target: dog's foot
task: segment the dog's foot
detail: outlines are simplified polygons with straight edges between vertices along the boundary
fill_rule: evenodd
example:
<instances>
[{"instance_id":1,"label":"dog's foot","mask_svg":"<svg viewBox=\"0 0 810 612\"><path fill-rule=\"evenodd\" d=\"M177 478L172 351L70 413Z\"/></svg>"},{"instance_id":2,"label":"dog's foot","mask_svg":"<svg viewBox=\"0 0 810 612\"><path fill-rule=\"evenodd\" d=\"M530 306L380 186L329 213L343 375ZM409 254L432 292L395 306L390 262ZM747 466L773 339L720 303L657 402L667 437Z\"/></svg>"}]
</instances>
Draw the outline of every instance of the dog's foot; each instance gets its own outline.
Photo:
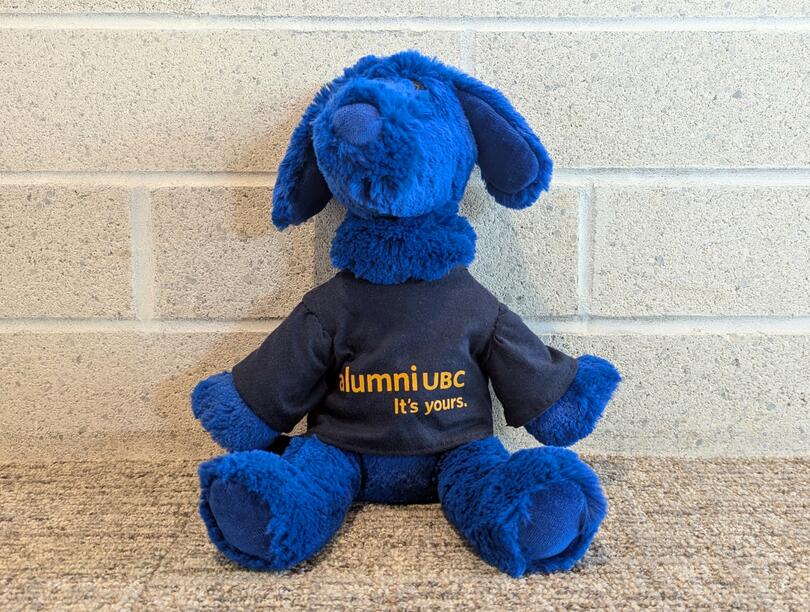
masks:
<instances>
[{"instance_id":1,"label":"dog's foot","mask_svg":"<svg viewBox=\"0 0 810 612\"><path fill-rule=\"evenodd\" d=\"M530 563L553 557L563 552L577 537L586 518L586 500L580 488L572 482L562 482L550 486L530 495L527 507L528 518L522 524L519 531L518 540L526 558Z\"/></svg>"},{"instance_id":2,"label":"dog's foot","mask_svg":"<svg viewBox=\"0 0 810 612\"><path fill-rule=\"evenodd\" d=\"M235 480L228 481L216 479L210 484L208 503L214 518L226 541L232 546L245 554L260 558L267 557L269 550L269 541L267 529L272 515L269 506L254 493Z\"/></svg>"}]
</instances>

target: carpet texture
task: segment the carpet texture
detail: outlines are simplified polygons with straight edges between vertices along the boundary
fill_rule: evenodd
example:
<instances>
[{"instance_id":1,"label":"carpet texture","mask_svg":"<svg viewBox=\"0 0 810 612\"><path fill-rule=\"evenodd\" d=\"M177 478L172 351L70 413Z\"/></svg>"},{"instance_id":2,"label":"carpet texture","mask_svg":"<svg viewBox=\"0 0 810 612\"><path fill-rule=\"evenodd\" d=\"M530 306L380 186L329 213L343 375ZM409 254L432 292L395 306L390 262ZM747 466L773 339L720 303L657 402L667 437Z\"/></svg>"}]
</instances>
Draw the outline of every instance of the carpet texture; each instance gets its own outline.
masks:
<instances>
[{"instance_id":1,"label":"carpet texture","mask_svg":"<svg viewBox=\"0 0 810 612\"><path fill-rule=\"evenodd\" d=\"M480 562L449 526L437 506L388 507L366 506L354 508L338 537L315 560L284 574L252 573L230 564L209 545L196 512L197 495L196 464L189 462L60 463L45 465L0 465L0 609L132 609L153 608L212 609L226 607L350 610L403 608L432 610L451 609L533 610L552 609L710 609L807 610L810 603L810 459L728 460L686 460L619 457L590 457L590 462L603 479L610 503L609 515L586 558L570 573L513 580Z\"/></svg>"}]
</instances>

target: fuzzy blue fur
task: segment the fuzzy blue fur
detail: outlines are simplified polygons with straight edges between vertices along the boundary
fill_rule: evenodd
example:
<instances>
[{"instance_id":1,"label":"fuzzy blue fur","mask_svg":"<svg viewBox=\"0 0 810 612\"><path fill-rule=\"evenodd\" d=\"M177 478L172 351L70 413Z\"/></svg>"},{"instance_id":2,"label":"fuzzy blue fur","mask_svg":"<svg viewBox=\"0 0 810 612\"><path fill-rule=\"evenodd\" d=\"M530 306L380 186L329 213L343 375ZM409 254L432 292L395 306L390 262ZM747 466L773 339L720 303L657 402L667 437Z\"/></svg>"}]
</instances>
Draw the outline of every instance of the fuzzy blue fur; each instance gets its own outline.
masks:
<instances>
[{"instance_id":1,"label":"fuzzy blue fur","mask_svg":"<svg viewBox=\"0 0 810 612\"><path fill-rule=\"evenodd\" d=\"M279 229L302 223L321 211L333 196L322 174L318 168L312 141L312 123L330 96L330 88L339 87L345 77L336 80L319 91L305 112L293 133L286 153L279 167L278 175L274 185L273 198L272 221Z\"/></svg>"},{"instance_id":2,"label":"fuzzy blue fur","mask_svg":"<svg viewBox=\"0 0 810 612\"><path fill-rule=\"evenodd\" d=\"M382 58L367 55L318 93L294 132L274 188L273 222L280 228L301 223L320 211L332 193L348 212L331 248L333 263L375 283L390 284L410 279L435 280L454 266L470 264L474 256L474 232L458 214L458 207L476 160L489 193L501 204L514 208L528 207L548 187L553 165L541 142L502 94L458 70L411 50Z\"/></svg>"},{"instance_id":3,"label":"fuzzy blue fur","mask_svg":"<svg viewBox=\"0 0 810 612\"><path fill-rule=\"evenodd\" d=\"M457 211L475 162L488 191L502 205L513 208L529 207L549 185L553 164L539 139L502 93L453 68L411 50L384 58L366 56L317 93L294 132L274 186L272 219L279 229L302 223L319 213L334 195L348 212L333 241L331 255L334 265L380 285L441 278L455 266L471 264L475 254L475 232ZM485 560L513 576L570 568L584 554L607 509L596 475L573 452L551 446L521 451L511 456L494 437L472 442L442 454L415 456L376 456L346 452L309 437L294 437L281 455L261 449L286 440L252 412L240 396L229 373L223 372L200 382L191 397L194 414L217 442L235 453L204 462L199 469L201 488L200 512L212 541L227 557L250 569L285 570L317 553L337 531L353 499L382 503L422 503L440 500L446 516ZM557 403L526 427L545 443L567 444L591 431L619 380L616 371L603 359L585 356L571 387Z\"/></svg>"},{"instance_id":4,"label":"fuzzy blue fur","mask_svg":"<svg viewBox=\"0 0 810 612\"><path fill-rule=\"evenodd\" d=\"M424 216L404 219L370 218L366 219L349 214L334 236L331 254L335 267L349 269L357 276L378 284L397 284L412 279L432 281L444 277L454 266L471 264L475 254L475 233L467 220L457 215L440 216L430 213Z\"/></svg>"},{"instance_id":5,"label":"fuzzy blue fur","mask_svg":"<svg viewBox=\"0 0 810 612\"><path fill-rule=\"evenodd\" d=\"M253 413L237 392L230 372L223 372L212 376L198 383L192 395L192 408L195 415L216 442L230 451L267 449L279 434ZM357 459L362 470L362 489L358 496L360 500L378 503L402 504L409 503L428 503L437 501L435 478L435 472L440 454L410 456L352 455ZM293 436L292 441L300 439Z\"/></svg>"},{"instance_id":6,"label":"fuzzy blue fur","mask_svg":"<svg viewBox=\"0 0 810 612\"><path fill-rule=\"evenodd\" d=\"M319 167L337 200L358 216L414 217L436 210L452 211L463 195L464 188L475 161L474 140L454 91L440 80L435 67L426 65L415 55L380 61L368 70L359 70L334 93L313 123L313 143ZM369 104L378 109L381 127L378 137L365 144L353 144L335 134L334 114L346 106L359 103ZM417 89L410 79L423 83L426 89Z\"/></svg>"},{"instance_id":7,"label":"fuzzy blue fur","mask_svg":"<svg viewBox=\"0 0 810 612\"><path fill-rule=\"evenodd\" d=\"M472 442L442 454L407 457L360 455L335 448L312 437L294 437L283 455L257 450L230 454L202 463L199 469L201 487L200 512L213 544L229 559L256 571L289 569L319 552L341 525L353 500L392 504L441 502L446 516L483 559L513 576L570 569L584 554L606 512L606 503L596 476L572 451L551 447L524 450L510 455L495 437Z\"/></svg>"},{"instance_id":8,"label":"fuzzy blue fur","mask_svg":"<svg viewBox=\"0 0 810 612\"><path fill-rule=\"evenodd\" d=\"M548 409L525 426L528 432L543 444L555 446L568 446L591 434L621 380L619 372L609 361L594 355L583 355L578 358L579 365L575 378L563 396Z\"/></svg>"},{"instance_id":9,"label":"fuzzy blue fur","mask_svg":"<svg viewBox=\"0 0 810 612\"><path fill-rule=\"evenodd\" d=\"M401 504L432 503L438 501L436 482L437 467L442 454L434 454L407 456L389 456L365 454L359 455L362 475L362 484L358 500L374 503Z\"/></svg>"},{"instance_id":10,"label":"fuzzy blue fur","mask_svg":"<svg viewBox=\"0 0 810 612\"><path fill-rule=\"evenodd\" d=\"M259 449L268 447L279 434L256 415L245 403L239 394L229 372L221 372L199 382L193 391L191 397L192 411L203 427L219 445L230 451Z\"/></svg>"},{"instance_id":11,"label":"fuzzy blue fur","mask_svg":"<svg viewBox=\"0 0 810 612\"><path fill-rule=\"evenodd\" d=\"M355 456L323 443L314 437L295 437L282 456L265 451L256 450L235 453L215 458L200 465L199 474L201 487L200 514L207 528L210 539L225 556L245 567L260 570L280 570L290 568L320 551L341 525L360 486L360 466ZM235 493L229 503L240 508L228 508L228 498L216 500L219 512L215 513L209 501L212 488L217 481L227 484L234 483L239 486L219 490ZM241 532L237 540L258 543L261 553L243 551L233 545L225 536ZM262 533L257 532L257 521L244 519L245 515L267 517ZM219 520L232 522L220 526ZM246 504L256 505L245 509Z\"/></svg>"},{"instance_id":12,"label":"fuzzy blue fur","mask_svg":"<svg viewBox=\"0 0 810 612\"><path fill-rule=\"evenodd\" d=\"M569 569L583 556L606 513L607 505L597 475L570 450L554 447L543 447L518 451L510 456L497 439L490 438L466 444L445 454L439 465L438 490L443 509L448 519L484 560L514 577L536 572L550 572ZM532 521L538 518L534 506L556 510L556 514L543 516L543 520L569 527L572 506L551 504L542 494L545 489L552 496L556 495L560 485L575 485L584 503L573 508L579 513L576 532L573 536L564 529L559 532L569 541L544 542L548 549L561 551L544 558L526 547L526 530L534 527Z\"/></svg>"}]
</instances>

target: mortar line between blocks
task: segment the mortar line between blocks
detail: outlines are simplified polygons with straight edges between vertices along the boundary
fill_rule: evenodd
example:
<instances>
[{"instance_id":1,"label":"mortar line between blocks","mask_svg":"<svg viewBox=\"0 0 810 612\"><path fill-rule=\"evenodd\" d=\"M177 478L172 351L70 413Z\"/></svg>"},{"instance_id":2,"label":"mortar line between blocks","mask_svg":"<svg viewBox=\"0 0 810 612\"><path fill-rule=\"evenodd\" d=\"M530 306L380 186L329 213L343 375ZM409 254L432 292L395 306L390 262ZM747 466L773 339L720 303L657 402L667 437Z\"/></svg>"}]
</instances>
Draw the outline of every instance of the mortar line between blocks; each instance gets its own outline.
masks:
<instances>
[{"instance_id":1,"label":"mortar line between blocks","mask_svg":"<svg viewBox=\"0 0 810 612\"><path fill-rule=\"evenodd\" d=\"M666 16L544 17L481 17L403 16L399 17L373 16L346 17L342 16L202 15L183 15L163 13L67 13L1 13L0 29L93 29L124 30L224 30L361 31L456 31L470 29L493 32L553 32L557 31L636 32L700 31L711 32L751 32L810 31L810 18L803 16L769 16L739 17L717 16L683 17Z\"/></svg>"},{"instance_id":2,"label":"mortar line between blocks","mask_svg":"<svg viewBox=\"0 0 810 612\"><path fill-rule=\"evenodd\" d=\"M187 319L177 320L95 319L54 319L10 319L0 320L0 334L31 333L75 334L90 333L125 333L154 334L191 333L230 333L251 332L271 333L284 319L249 320L225 320Z\"/></svg>"},{"instance_id":3,"label":"mortar line between blocks","mask_svg":"<svg viewBox=\"0 0 810 612\"><path fill-rule=\"evenodd\" d=\"M763 336L794 335L810 335L810 316L803 315L794 317L786 316L689 316L633 317L616 318L595 316L581 317L565 317L542 319L528 318L527 323L537 334L567 334L591 336L620 335L636 335L641 336L660 335L664 336L731 335L754 335Z\"/></svg>"},{"instance_id":4,"label":"mortar line between blocks","mask_svg":"<svg viewBox=\"0 0 810 612\"><path fill-rule=\"evenodd\" d=\"M635 186L658 185L673 186L698 185L734 187L783 186L810 186L810 169L798 168L757 168L753 167L707 168L685 167L681 168L651 167L620 168L598 167L558 167L554 173L555 182L573 185L602 184L610 184Z\"/></svg>"},{"instance_id":5,"label":"mortar line between blocks","mask_svg":"<svg viewBox=\"0 0 810 612\"><path fill-rule=\"evenodd\" d=\"M135 311L135 316L138 321L149 321L153 319L155 308L155 272L151 220L151 199L148 193L144 188L139 187L131 190L129 198L130 210L130 235L132 255L131 259L132 273L132 292Z\"/></svg>"},{"instance_id":6,"label":"mortar line between blocks","mask_svg":"<svg viewBox=\"0 0 810 612\"><path fill-rule=\"evenodd\" d=\"M231 172L175 171L18 171L12 172L0 171L0 184L28 185L37 184L99 184L129 187L210 187L214 186L237 187L251 186L268 187L274 184L277 172L247 172L235 171Z\"/></svg>"},{"instance_id":7,"label":"mortar line between blocks","mask_svg":"<svg viewBox=\"0 0 810 612\"><path fill-rule=\"evenodd\" d=\"M577 232L577 313L582 319L587 319L590 314L590 306L592 290L592 257L593 231L592 227L593 217L594 187L590 184L579 189L578 205Z\"/></svg>"},{"instance_id":8,"label":"mortar line between blocks","mask_svg":"<svg viewBox=\"0 0 810 612\"><path fill-rule=\"evenodd\" d=\"M460 41L461 53L460 68L474 77L476 69L475 63L476 61L475 54L475 32L470 29L466 29L462 32Z\"/></svg>"},{"instance_id":9,"label":"mortar line between blocks","mask_svg":"<svg viewBox=\"0 0 810 612\"><path fill-rule=\"evenodd\" d=\"M703 335L810 335L810 315L794 316L697 316L608 318L592 316L584 319L578 315L555 317L524 316L525 322L537 333L593 336L614 335L676 335L680 336ZM79 334L84 333L148 333L161 334L184 333L270 333L282 322L283 318L260 320L207 320L203 319L159 320L73 319L0 319L0 334L37 333Z\"/></svg>"},{"instance_id":10,"label":"mortar line between blocks","mask_svg":"<svg viewBox=\"0 0 810 612\"><path fill-rule=\"evenodd\" d=\"M592 183L638 186L653 185L677 186L696 185L739 187L774 187L810 186L810 168L649 168L565 167L557 166L554 170L554 185L586 186ZM250 187L272 187L277 172L222 171L218 172L190 171L0 171L0 185L60 184L64 185L85 184L97 184L130 187Z\"/></svg>"}]
</instances>

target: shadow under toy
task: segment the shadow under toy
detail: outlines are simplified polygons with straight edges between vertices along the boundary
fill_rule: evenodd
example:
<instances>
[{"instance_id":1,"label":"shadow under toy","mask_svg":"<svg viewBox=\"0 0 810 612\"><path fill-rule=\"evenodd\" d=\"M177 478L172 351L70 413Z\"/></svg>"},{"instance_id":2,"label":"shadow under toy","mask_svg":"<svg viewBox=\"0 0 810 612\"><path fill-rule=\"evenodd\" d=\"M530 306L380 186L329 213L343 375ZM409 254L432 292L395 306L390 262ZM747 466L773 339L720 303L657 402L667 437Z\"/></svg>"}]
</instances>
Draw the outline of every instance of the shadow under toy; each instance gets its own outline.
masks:
<instances>
[{"instance_id":1,"label":"shadow under toy","mask_svg":"<svg viewBox=\"0 0 810 612\"><path fill-rule=\"evenodd\" d=\"M250 569L283 570L314 556L336 532L354 501L398 504L440 502L447 519L484 560L513 576L569 569L584 554L607 510L596 474L567 447L592 432L621 376L609 362L590 354L574 359L542 343L521 320L472 277L467 269L475 255L475 232L457 210L474 164L478 165L488 191L497 202L514 210L530 206L549 185L552 163L539 139L500 92L453 68L409 50L386 58L365 57L318 93L293 134L274 189L272 220L280 229L303 222L320 212L333 197L346 208L346 217L335 236L330 254L339 274L311 291L260 347L232 369L199 382L192 395L193 412L215 441L231 452L201 464L201 514L213 543L229 558ZM507 425L525 428L545 446L509 453L494 435L489 382L503 405ZM308 428L304 436L282 436L306 415Z\"/></svg>"}]
</instances>

